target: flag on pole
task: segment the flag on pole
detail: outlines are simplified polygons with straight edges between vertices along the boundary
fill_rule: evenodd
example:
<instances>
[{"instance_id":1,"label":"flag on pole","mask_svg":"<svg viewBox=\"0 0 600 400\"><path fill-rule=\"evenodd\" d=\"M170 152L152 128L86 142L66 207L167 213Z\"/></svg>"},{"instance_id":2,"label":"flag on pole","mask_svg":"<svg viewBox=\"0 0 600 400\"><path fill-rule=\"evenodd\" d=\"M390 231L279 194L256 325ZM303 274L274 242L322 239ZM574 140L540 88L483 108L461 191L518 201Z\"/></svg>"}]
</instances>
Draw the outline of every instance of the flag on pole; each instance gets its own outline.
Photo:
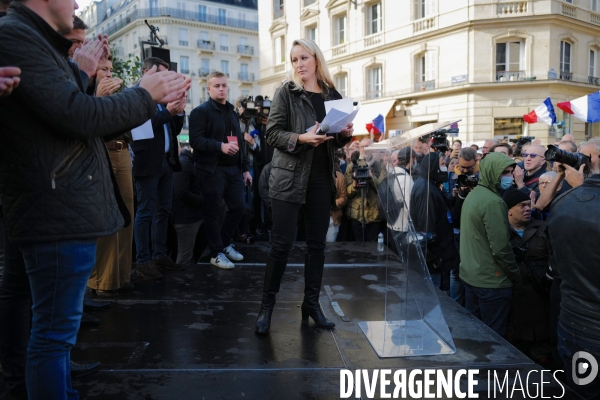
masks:
<instances>
[{"instance_id":1,"label":"flag on pole","mask_svg":"<svg viewBox=\"0 0 600 400\"><path fill-rule=\"evenodd\" d=\"M583 121L591 123L600 121L600 92L596 92L570 101L557 103L557 107Z\"/></svg>"},{"instance_id":2,"label":"flag on pole","mask_svg":"<svg viewBox=\"0 0 600 400\"><path fill-rule=\"evenodd\" d=\"M527 114L523 116L523 120L530 124L538 122L543 122L549 125L556 123L556 117L553 105L549 96L545 101L534 110Z\"/></svg>"}]
</instances>

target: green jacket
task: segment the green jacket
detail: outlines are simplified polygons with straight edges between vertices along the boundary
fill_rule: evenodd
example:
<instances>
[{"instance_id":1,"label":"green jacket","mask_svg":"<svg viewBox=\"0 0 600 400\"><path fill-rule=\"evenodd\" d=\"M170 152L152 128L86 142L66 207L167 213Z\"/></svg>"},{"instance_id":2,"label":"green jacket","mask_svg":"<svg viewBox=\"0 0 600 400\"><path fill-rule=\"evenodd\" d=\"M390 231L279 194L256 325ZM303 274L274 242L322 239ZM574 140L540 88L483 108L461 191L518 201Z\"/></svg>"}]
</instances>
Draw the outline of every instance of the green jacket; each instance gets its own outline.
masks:
<instances>
[{"instance_id":1,"label":"green jacket","mask_svg":"<svg viewBox=\"0 0 600 400\"><path fill-rule=\"evenodd\" d=\"M461 259L460 270L460 279L473 286L483 288L503 288L512 287L514 282L521 282L521 278L510 241L510 233L508 219L508 212L506 204L499 195L499 188L500 178L504 169L516 163L503 153L489 153L480 164L480 180L478 185L467 197L462 208L461 221L460 255Z\"/></svg>"}]
</instances>

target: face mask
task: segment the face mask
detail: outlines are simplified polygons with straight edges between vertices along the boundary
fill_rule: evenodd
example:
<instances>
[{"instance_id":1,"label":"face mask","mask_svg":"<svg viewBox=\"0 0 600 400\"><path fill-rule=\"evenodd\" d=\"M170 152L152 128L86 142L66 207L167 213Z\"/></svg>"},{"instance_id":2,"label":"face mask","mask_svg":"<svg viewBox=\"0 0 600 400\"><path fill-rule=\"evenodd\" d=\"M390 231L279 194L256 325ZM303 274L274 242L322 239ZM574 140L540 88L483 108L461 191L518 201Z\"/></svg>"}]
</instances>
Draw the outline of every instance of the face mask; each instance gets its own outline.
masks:
<instances>
[{"instance_id":1,"label":"face mask","mask_svg":"<svg viewBox=\"0 0 600 400\"><path fill-rule=\"evenodd\" d=\"M513 183L513 178L512 176L510 177L501 177L500 184L501 189L504 190L505 190L511 187Z\"/></svg>"},{"instance_id":2,"label":"face mask","mask_svg":"<svg viewBox=\"0 0 600 400\"><path fill-rule=\"evenodd\" d=\"M441 166L440 169L440 171L445 172L447 172L448 171L446 166Z\"/></svg>"}]
</instances>

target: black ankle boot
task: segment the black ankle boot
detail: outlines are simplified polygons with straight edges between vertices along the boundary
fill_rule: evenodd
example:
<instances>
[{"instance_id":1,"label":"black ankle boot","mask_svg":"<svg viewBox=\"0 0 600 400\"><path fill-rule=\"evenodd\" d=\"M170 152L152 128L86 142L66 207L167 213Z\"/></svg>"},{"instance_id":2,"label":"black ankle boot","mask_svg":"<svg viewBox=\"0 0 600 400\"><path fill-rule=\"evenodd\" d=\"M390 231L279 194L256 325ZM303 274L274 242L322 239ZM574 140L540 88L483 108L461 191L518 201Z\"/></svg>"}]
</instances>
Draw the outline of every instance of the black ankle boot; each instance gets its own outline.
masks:
<instances>
[{"instance_id":1,"label":"black ankle boot","mask_svg":"<svg viewBox=\"0 0 600 400\"><path fill-rule=\"evenodd\" d=\"M263 288L263 294L261 308L255 324L255 328L257 333L265 334L269 333L272 313L275 303L275 295L279 292L281 280L287 264L287 260L281 261L273 260L269 255L267 263Z\"/></svg>"},{"instance_id":2,"label":"black ankle boot","mask_svg":"<svg viewBox=\"0 0 600 400\"><path fill-rule=\"evenodd\" d=\"M324 264L324 255L319 255L305 254L305 295L301 309L303 322L308 322L309 315L318 327L323 328L331 328L335 327L335 323L327 319L324 315L319 302L319 295L321 287Z\"/></svg>"}]
</instances>

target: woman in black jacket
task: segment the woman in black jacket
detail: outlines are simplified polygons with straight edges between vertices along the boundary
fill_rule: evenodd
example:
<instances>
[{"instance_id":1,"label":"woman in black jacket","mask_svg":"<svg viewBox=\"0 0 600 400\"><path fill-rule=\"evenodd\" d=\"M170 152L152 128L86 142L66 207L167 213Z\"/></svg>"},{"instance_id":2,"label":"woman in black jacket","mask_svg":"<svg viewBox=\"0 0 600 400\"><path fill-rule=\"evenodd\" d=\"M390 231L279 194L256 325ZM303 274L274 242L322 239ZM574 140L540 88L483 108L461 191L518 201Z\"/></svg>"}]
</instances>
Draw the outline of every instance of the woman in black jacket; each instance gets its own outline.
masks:
<instances>
[{"instance_id":1,"label":"woman in black jacket","mask_svg":"<svg viewBox=\"0 0 600 400\"><path fill-rule=\"evenodd\" d=\"M267 137L267 143L275 148L269 180L269 194L272 204L273 229L272 234L272 247L267 261L261 309L256 322L256 332L265 334L269 332L272 312L296 231L298 213L303 205L307 233L305 263L305 296L302 305L302 319L305 323L310 315L319 327L332 328L336 325L327 319L320 308L319 299L324 263L325 242L331 208L335 200L335 178L334 159L335 149L349 142L353 131L351 123L339 132L331 135L317 134L318 125L325 117L325 101L341 99L341 95L337 92L321 51L315 43L309 40L300 39L294 41L290 55L293 69L287 81L275 93L269 118Z\"/></svg>"}]
</instances>

